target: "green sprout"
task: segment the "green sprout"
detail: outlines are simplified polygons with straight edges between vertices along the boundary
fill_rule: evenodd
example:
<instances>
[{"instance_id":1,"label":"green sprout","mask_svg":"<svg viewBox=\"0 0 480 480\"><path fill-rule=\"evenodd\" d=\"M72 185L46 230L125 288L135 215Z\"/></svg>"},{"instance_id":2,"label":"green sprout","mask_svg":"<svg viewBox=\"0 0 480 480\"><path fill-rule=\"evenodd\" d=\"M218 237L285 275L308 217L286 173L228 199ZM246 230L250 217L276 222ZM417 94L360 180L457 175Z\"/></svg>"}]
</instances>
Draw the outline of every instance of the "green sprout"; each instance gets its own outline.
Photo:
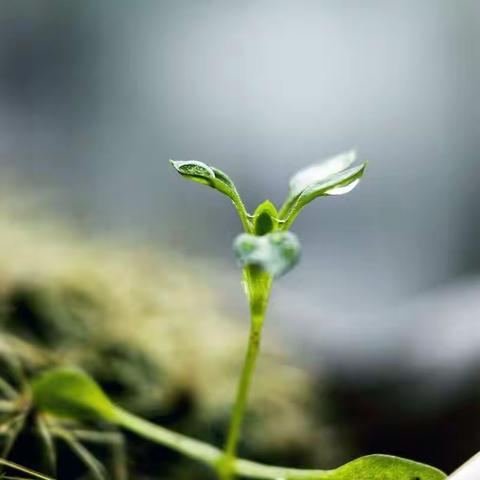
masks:
<instances>
[{"instance_id":1,"label":"green sprout","mask_svg":"<svg viewBox=\"0 0 480 480\"><path fill-rule=\"evenodd\" d=\"M245 232L235 239L233 247L238 264L243 268L243 276L250 308L251 326L248 346L243 368L237 390L237 394L226 444L222 475L225 480L230 479L251 383L260 347L263 325L272 287L273 280L285 274L298 263L300 256L300 243L295 235L289 229L302 209L315 198L322 196L340 195L351 191L359 182L366 168L366 162L352 166L356 159L356 151L349 151L299 171L291 178L287 197L279 212L269 199L259 205L252 216L248 213L232 180L224 173L215 168L197 161L169 161L178 173L186 178L209 186L230 197L241 219Z\"/></svg>"},{"instance_id":2,"label":"green sprout","mask_svg":"<svg viewBox=\"0 0 480 480\"><path fill-rule=\"evenodd\" d=\"M333 470L308 470L261 464L237 457L237 448L257 358L260 351L262 331L273 282L293 268L300 259L300 244L297 238L289 229L301 210L316 197L341 195L350 191L358 184L366 168L366 162L352 167L356 157L355 152L351 151L302 170L292 177L287 198L279 211L270 201L263 202L252 214L248 213L232 180L222 171L197 161L170 161L176 171L184 177L217 190L230 198L239 214L244 230L232 243L236 259L243 270L243 278L250 309L250 334L225 445L223 449L172 431L136 416L114 404L92 378L80 369L62 367L45 371L34 380L31 393L32 403L36 411L54 418L69 418L78 421L105 421L130 431L151 441L160 444L211 467L221 480L229 480L236 476L256 479L313 480L441 480L446 478L444 473L432 467L412 461L387 455L371 455L359 458Z\"/></svg>"}]
</instances>

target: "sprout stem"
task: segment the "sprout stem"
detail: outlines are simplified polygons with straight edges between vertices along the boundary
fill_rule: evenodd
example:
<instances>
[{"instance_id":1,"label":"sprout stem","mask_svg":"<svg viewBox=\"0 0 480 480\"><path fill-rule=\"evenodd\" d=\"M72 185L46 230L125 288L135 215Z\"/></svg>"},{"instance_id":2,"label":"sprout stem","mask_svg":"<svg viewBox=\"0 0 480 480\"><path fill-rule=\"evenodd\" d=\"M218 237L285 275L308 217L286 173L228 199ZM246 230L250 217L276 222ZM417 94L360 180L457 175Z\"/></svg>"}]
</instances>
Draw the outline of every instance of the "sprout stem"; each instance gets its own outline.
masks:
<instances>
[{"instance_id":1,"label":"sprout stem","mask_svg":"<svg viewBox=\"0 0 480 480\"><path fill-rule=\"evenodd\" d=\"M218 472L222 479L229 480L233 477L235 458L243 421L248 401L248 397L258 356L260 350L262 330L271 289L272 280L270 276L257 267L249 266L244 269L244 281L246 285L250 308L251 321L249 338L247 350L238 386L225 448L225 455L218 467Z\"/></svg>"},{"instance_id":2,"label":"sprout stem","mask_svg":"<svg viewBox=\"0 0 480 480\"><path fill-rule=\"evenodd\" d=\"M225 450L224 460L219 468L219 472L222 478L226 480L230 479L232 475L233 465L235 457L248 398L251 383L260 347L262 326L252 322L250 329L249 340L248 346L240 379L239 381L235 403L232 414Z\"/></svg>"},{"instance_id":3,"label":"sprout stem","mask_svg":"<svg viewBox=\"0 0 480 480\"><path fill-rule=\"evenodd\" d=\"M242 200L240 196L236 193L232 199L232 203L233 203L237 211L243 227L246 233L252 233L252 229L253 227L249 217L248 213Z\"/></svg>"}]
</instances>

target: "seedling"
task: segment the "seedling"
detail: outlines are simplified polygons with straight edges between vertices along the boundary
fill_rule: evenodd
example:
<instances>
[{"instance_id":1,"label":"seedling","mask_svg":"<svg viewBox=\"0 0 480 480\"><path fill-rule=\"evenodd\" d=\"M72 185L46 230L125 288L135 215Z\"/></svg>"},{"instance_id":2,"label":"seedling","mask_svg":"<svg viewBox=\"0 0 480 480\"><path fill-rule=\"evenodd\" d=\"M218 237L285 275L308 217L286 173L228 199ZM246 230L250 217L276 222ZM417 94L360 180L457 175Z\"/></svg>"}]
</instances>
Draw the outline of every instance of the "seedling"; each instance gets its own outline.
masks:
<instances>
[{"instance_id":1,"label":"seedling","mask_svg":"<svg viewBox=\"0 0 480 480\"><path fill-rule=\"evenodd\" d=\"M278 212L273 203L267 200L258 206L252 216L248 213L233 182L226 174L215 168L196 161L171 161L172 165L183 177L209 186L230 197L241 219L245 232L234 239L233 248L238 263L243 269L244 284L249 303L251 320L249 341L243 369L241 375L225 449L225 455L222 466L223 478L230 479L250 387L257 357L260 349L262 330L273 281L288 272L298 263L300 256L300 243L295 235L289 230L300 211L315 198L322 196L340 195L351 191L359 182L366 168L366 162L356 166L352 166L356 159L356 151L350 151L301 170L291 178L288 193L283 205Z\"/></svg>"},{"instance_id":2,"label":"seedling","mask_svg":"<svg viewBox=\"0 0 480 480\"><path fill-rule=\"evenodd\" d=\"M116 406L88 375L76 368L60 368L45 372L34 381L32 389L32 401L36 410L54 417L65 417L79 420L102 420L115 424L212 467L222 480L230 480L235 476L260 479L361 480L442 480L446 476L435 468L408 460L385 455L372 455L360 458L333 470L306 470L267 465L237 458L237 448L257 358L260 350L262 330L273 282L293 268L300 259L300 243L290 229L301 210L316 197L341 195L349 192L358 184L366 168L366 162L353 167L356 157L355 152L351 151L302 170L292 177L288 194L283 206L278 210L272 202L266 201L257 207L253 214L249 214L232 180L220 170L197 161L170 161L176 171L185 178L209 186L230 198L238 212L244 231L232 242L238 265L243 268L243 281L250 309L250 332L246 355L240 377L226 442L222 449L155 425Z\"/></svg>"}]
</instances>

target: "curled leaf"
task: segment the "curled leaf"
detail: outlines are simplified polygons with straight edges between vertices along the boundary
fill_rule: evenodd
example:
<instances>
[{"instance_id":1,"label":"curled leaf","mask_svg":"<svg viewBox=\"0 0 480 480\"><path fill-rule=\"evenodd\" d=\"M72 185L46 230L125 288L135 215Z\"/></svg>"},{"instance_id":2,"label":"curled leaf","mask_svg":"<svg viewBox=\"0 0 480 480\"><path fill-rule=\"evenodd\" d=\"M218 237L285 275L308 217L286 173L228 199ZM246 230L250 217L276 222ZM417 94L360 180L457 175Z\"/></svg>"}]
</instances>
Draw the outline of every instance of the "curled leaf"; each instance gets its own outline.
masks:
<instances>
[{"instance_id":1,"label":"curled leaf","mask_svg":"<svg viewBox=\"0 0 480 480\"><path fill-rule=\"evenodd\" d=\"M48 370L35 379L32 384L33 402L35 407L39 410L56 416L76 419L99 420L113 420L115 407L97 383L86 373L80 369L63 367Z\"/></svg>"},{"instance_id":2,"label":"curled leaf","mask_svg":"<svg viewBox=\"0 0 480 480\"><path fill-rule=\"evenodd\" d=\"M178 161L170 160L171 164L179 174L188 179L211 187L224 194L231 199L241 219L245 231L252 232L252 225L244 205L233 182L225 173L218 169L201 162L193 160L185 161Z\"/></svg>"},{"instance_id":3,"label":"curled leaf","mask_svg":"<svg viewBox=\"0 0 480 480\"><path fill-rule=\"evenodd\" d=\"M184 177L190 180L209 186L234 199L238 198L238 193L232 180L223 172L204 163L195 160L183 161L178 161L170 160L170 162L177 172Z\"/></svg>"},{"instance_id":4,"label":"curled leaf","mask_svg":"<svg viewBox=\"0 0 480 480\"><path fill-rule=\"evenodd\" d=\"M241 234L235 239L233 247L238 264L243 267L248 266L257 266L269 273L272 277L277 278L283 275L293 268L299 262L301 247L297 238L292 232L275 232L261 236L257 236L249 234Z\"/></svg>"},{"instance_id":5,"label":"curled leaf","mask_svg":"<svg viewBox=\"0 0 480 480\"><path fill-rule=\"evenodd\" d=\"M306 188L312 184L322 182L334 175L345 170L355 162L357 155L355 150L351 150L335 156L323 161L309 166L299 171L290 179L289 186L289 195L296 196L301 193Z\"/></svg>"},{"instance_id":6,"label":"curled leaf","mask_svg":"<svg viewBox=\"0 0 480 480\"><path fill-rule=\"evenodd\" d=\"M366 162L356 166L351 166L357 157L355 151L350 151L314 165L302 170L292 177L288 197L281 210L281 218L285 223L285 228L288 228L303 207L319 196L326 196L341 195L350 192L359 182L366 168Z\"/></svg>"}]
</instances>

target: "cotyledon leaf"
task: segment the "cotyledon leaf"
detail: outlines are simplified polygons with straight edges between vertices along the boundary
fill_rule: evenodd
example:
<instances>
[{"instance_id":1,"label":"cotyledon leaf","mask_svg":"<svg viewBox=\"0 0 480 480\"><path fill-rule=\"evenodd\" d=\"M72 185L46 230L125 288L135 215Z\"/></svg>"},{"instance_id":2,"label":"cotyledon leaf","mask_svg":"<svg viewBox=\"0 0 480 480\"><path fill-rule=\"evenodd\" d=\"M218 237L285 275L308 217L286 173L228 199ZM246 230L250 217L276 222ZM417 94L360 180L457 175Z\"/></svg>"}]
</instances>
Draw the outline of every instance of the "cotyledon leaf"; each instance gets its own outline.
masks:
<instances>
[{"instance_id":1,"label":"cotyledon leaf","mask_svg":"<svg viewBox=\"0 0 480 480\"><path fill-rule=\"evenodd\" d=\"M233 203L241 219L245 231L252 232L252 225L251 221L239 194L232 180L223 172L216 168L195 160L181 161L170 160L171 164L180 175L185 178L211 187L229 197Z\"/></svg>"},{"instance_id":2,"label":"cotyledon leaf","mask_svg":"<svg viewBox=\"0 0 480 480\"><path fill-rule=\"evenodd\" d=\"M60 417L71 418L81 420L113 420L115 408L113 404L97 383L86 372L74 367L60 367L46 371L33 380L32 389L33 403L37 409Z\"/></svg>"},{"instance_id":3,"label":"cotyledon leaf","mask_svg":"<svg viewBox=\"0 0 480 480\"><path fill-rule=\"evenodd\" d=\"M230 197L233 201L238 199L238 193L233 182L225 173L218 169L201 162L195 160L181 161L170 160L171 164L179 174L188 179L211 187Z\"/></svg>"},{"instance_id":4,"label":"cotyledon leaf","mask_svg":"<svg viewBox=\"0 0 480 480\"><path fill-rule=\"evenodd\" d=\"M236 473L240 476L247 478L285 480L442 480L446 478L445 474L436 468L417 462L398 457L378 454L361 457L332 470L313 470L293 469L264 465L241 459L236 461Z\"/></svg>"},{"instance_id":5,"label":"cotyledon leaf","mask_svg":"<svg viewBox=\"0 0 480 480\"><path fill-rule=\"evenodd\" d=\"M322 182L334 175L349 168L355 161L357 157L355 150L351 150L335 156L309 166L302 169L292 176L289 183L289 195L294 197L301 193L305 188L314 183Z\"/></svg>"},{"instance_id":6,"label":"cotyledon leaf","mask_svg":"<svg viewBox=\"0 0 480 480\"><path fill-rule=\"evenodd\" d=\"M283 275L293 268L299 262L301 247L297 238L292 232L273 232L261 236L257 236L245 233L238 236L235 240L233 246L234 252L238 263L241 267L250 266L256 266L261 268L270 274L273 278L277 278Z\"/></svg>"},{"instance_id":7,"label":"cotyledon leaf","mask_svg":"<svg viewBox=\"0 0 480 480\"><path fill-rule=\"evenodd\" d=\"M366 162L356 166L351 166L357 157L355 151L350 151L309 167L300 171L290 179L290 184L289 193L285 202L280 212L280 218L285 221L284 228L287 229L304 206L311 202L315 198L321 196L331 196L342 195L351 191L359 182L363 174L366 167Z\"/></svg>"},{"instance_id":8,"label":"cotyledon leaf","mask_svg":"<svg viewBox=\"0 0 480 480\"><path fill-rule=\"evenodd\" d=\"M445 474L436 468L417 462L393 456L383 455L369 455L352 461L334 470L329 472L325 479L332 480L441 480L446 478Z\"/></svg>"}]
</instances>

